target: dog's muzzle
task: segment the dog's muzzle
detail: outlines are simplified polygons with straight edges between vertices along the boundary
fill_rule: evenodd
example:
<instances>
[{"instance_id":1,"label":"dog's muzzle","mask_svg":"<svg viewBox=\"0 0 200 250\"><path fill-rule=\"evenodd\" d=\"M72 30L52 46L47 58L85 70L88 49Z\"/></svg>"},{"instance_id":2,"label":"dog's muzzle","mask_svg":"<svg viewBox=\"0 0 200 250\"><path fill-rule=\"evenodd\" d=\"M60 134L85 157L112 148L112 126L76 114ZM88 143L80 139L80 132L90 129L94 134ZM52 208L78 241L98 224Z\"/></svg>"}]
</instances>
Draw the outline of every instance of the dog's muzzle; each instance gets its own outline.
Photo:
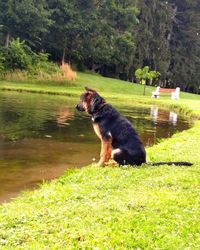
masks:
<instances>
[{"instance_id":1,"label":"dog's muzzle","mask_svg":"<svg viewBox=\"0 0 200 250\"><path fill-rule=\"evenodd\" d=\"M81 112L85 111L83 107L79 104L78 103L75 107L78 111L83 111Z\"/></svg>"}]
</instances>

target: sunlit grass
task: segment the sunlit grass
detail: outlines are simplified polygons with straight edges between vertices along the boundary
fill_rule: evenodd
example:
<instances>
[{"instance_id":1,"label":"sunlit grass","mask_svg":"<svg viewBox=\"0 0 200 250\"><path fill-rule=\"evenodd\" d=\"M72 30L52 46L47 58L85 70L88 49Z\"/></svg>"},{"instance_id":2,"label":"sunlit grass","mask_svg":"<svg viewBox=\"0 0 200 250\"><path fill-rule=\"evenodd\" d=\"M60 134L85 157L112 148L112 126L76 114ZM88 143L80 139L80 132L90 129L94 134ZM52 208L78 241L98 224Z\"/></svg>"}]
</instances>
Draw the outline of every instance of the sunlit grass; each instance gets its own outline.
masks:
<instances>
[{"instance_id":1,"label":"sunlit grass","mask_svg":"<svg viewBox=\"0 0 200 250\"><path fill-rule=\"evenodd\" d=\"M53 181L49 184L44 184L39 191L26 193L14 202L1 207L1 229L0 233L1 237L0 245L6 249L21 247L23 249L41 249L45 248L52 249L125 249L198 249L199 243L199 222L200 210L199 204L200 200L199 193L199 164L191 168L163 167L122 168L93 168L89 167L73 172L69 171L57 181Z\"/></svg>"}]
</instances>

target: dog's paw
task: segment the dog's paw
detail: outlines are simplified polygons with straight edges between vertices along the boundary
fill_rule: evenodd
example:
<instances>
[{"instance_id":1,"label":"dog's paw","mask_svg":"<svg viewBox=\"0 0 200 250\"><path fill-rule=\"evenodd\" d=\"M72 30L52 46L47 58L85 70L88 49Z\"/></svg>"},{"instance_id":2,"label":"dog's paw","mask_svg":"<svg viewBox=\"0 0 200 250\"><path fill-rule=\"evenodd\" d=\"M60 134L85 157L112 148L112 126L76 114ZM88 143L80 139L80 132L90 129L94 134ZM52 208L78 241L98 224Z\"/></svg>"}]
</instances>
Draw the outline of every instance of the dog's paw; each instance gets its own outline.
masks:
<instances>
[{"instance_id":1,"label":"dog's paw","mask_svg":"<svg viewBox=\"0 0 200 250\"><path fill-rule=\"evenodd\" d=\"M120 166L113 160L109 160L106 164L106 166L113 168L118 167Z\"/></svg>"},{"instance_id":2,"label":"dog's paw","mask_svg":"<svg viewBox=\"0 0 200 250\"><path fill-rule=\"evenodd\" d=\"M100 160L99 162L95 164L97 168L98 167L104 167L105 166L105 162L104 162Z\"/></svg>"},{"instance_id":3,"label":"dog's paw","mask_svg":"<svg viewBox=\"0 0 200 250\"><path fill-rule=\"evenodd\" d=\"M100 167L102 167L97 163L92 163L91 166L95 168Z\"/></svg>"}]
</instances>

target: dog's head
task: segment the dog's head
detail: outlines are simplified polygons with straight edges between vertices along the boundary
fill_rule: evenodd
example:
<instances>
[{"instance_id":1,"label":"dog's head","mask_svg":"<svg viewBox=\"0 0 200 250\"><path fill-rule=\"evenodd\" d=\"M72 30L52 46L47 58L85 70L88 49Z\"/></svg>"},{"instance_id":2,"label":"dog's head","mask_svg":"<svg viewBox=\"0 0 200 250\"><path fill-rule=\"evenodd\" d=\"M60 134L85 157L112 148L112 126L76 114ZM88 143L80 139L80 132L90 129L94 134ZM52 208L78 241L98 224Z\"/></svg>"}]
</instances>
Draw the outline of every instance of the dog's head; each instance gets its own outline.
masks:
<instances>
[{"instance_id":1,"label":"dog's head","mask_svg":"<svg viewBox=\"0 0 200 250\"><path fill-rule=\"evenodd\" d=\"M85 87L86 92L83 93L80 98L80 102L76 105L76 109L83 112L87 112L87 113L92 115L93 114L97 112L98 112L105 103L105 100L94 90L87 87Z\"/></svg>"}]
</instances>

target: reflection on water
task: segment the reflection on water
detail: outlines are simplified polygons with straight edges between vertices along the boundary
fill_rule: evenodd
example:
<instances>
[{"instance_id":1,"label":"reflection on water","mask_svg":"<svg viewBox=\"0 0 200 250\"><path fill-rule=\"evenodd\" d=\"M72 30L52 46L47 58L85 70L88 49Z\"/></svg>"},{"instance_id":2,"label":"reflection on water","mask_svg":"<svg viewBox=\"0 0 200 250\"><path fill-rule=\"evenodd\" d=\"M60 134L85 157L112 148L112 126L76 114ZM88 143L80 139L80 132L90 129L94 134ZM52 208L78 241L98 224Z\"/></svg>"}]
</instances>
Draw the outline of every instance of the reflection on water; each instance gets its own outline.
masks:
<instances>
[{"instance_id":1,"label":"reflection on water","mask_svg":"<svg viewBox=\"0 0 200 250\"><path fill-rule=\"evenodd\" d=\"M29 94L0 92L0 183L1 187L0 192L0 200L1 202L17 195L19 191L27 188L34 187L43 180L48 180L62 175L65 169L73 167L80 167L91 163L95 159L99 159L100 143L93 130L90 117L74 110L75 101L62 97L49 96L34 94ZM151 145L156 142L161 138L170 136L177 131L184 130L191 126L191 123L175 113L160 110L156 107L146 108L136 108L132 109L124 107L120 110L132 123L141 137L145 145Z\"/></svg>"},{"instance_id":2,"label":"reflection on water","mask_svg":"<svg viewBox=\"0 0 200 250\"><path fill-rule=\"evenodd\" d=\"M63 126L70 125L70 123L66 121L71 120L69 119L73 116L73 112L69 110L69 107L65 106L62 107L61 106L56 115L56 118L58 126L62 126L61 127Z\"/></svg>"},{"instance_id":3,"label":"reflection on water","mask_svg":"<svg viewBox=\"0 0 200 250\"><path fill-rule=\"evenodd\" d=\"M154 106L151 106L150 110L150 114L155 124L157 124L158 120L160 120L162 116L166 122L168 120L172 125L177 126L178 118L178 114L173 111L168 112L159 110L158 107Z\"/></svg>"},{"instance_id":4,"label":"reflection on water","mask_svg":"<svg viewBox=\"0 0 200 250\"><path fill-rule=\"evenodd\" d=\"M169 116L169 121L172 122L173 125L176 126L178 118L178 117L177 113L170 111Z\"/></svg>"},{"instance_id":5,"label":"reflection on water","mask_svg":"<svg viewBox=\"0 0 200 250\"><path fill-rule=\"evenodd\" d=\"M156 124L157 123L158 113L158 107L151 106L153 107L150 108L150 114L154 123Z\"/></svg>"}]
</instances>

